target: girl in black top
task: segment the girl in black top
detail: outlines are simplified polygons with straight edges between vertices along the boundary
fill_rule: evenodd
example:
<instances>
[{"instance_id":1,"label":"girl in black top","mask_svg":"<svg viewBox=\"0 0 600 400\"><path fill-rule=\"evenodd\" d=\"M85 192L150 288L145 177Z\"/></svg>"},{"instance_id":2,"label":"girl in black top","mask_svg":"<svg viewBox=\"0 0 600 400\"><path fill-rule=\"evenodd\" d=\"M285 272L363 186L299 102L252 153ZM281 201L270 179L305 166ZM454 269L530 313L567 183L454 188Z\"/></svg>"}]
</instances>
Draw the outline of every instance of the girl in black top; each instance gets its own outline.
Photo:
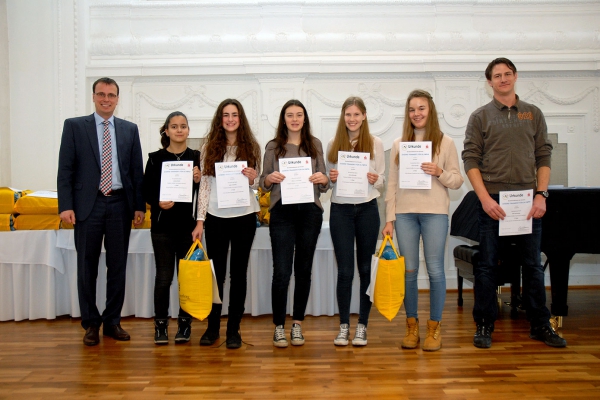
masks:
<instances>
[{"instance_id":1,"label":"girl in black top","mask_svg":"<svg viewBox=\"0 0 600 400\"><path fill-rule=\"evenodd\" d=\"M162 149L149 154L144 177L143 188L145 201L151 206L151 236L155 259L156 269L154 296L155 318L155 330L154 343L159 344L168 344L168 317L170 287L174 274L175 267L178 267L178 260L184 257L192 244L192 232L196 224L194 213L196 202L159 201L162 169L163 163L177 161L193 163L193 193L197 193L200 180L199 161L201 152L187 148L187 138L189 134L189 128L186 116L178 110L169 115L160 130ZM184 343L190 341L191 327L191 316L180 308L178 318L178 329L175 339L175 343Z\"/></svg>"}]
</instances>

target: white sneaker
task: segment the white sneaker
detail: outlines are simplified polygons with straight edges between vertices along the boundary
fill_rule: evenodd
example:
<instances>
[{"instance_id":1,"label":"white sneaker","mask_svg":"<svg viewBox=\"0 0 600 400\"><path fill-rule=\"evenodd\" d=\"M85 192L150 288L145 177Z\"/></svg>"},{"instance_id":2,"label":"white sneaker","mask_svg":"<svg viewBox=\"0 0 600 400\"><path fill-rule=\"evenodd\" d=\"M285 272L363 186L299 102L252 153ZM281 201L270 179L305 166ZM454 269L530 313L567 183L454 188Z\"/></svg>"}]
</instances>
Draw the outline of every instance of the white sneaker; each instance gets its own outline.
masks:
<instances>
[{"instance_id":1,"label":"white sneaker","mask_svg":"<svg viewBox=\"0 0 600 400\"><path fill-rule=\"evenodd\" d=\"M367 344L367 327L363 324L359 323L356 328L355 336L353 340L352 339L352 344L355 346L366 346Z\"/></svg>"},{"instance_id":2,"label":"white sneaker","mask_svg":"<svg viewBox=\"0 0 600 400\"><path fill-rule=\"evenodd\" d=\"M303 345L305 341L305 340L302 333L302 328L300 324L293 323L291 330L291 344L296 346Z\"/></svg>"},{"instance_id":3,"label":"white sneaker","mask_svg":"<svg viewBox=\"0 0 600 400\"><path fill-rule=\"evenodd\" d=\"M275 347L278 347L283 348L288 347L288 342L285 336L285 331L283 325L277 325L275 329L273 339L273 343Z\"/></svg>"},{"instance_id":4,"label":"white sneaker","mask_svg":"<svg viewBox=\"0 0 600 400\"><path fill-rule=\"evenodd\" d=\"M348 345L349 341L348 342L349 334L349 324L340 324L340 330L337 336L334 340L334 344L337 346L344 346Z\"/></svg>"}]
</instances>

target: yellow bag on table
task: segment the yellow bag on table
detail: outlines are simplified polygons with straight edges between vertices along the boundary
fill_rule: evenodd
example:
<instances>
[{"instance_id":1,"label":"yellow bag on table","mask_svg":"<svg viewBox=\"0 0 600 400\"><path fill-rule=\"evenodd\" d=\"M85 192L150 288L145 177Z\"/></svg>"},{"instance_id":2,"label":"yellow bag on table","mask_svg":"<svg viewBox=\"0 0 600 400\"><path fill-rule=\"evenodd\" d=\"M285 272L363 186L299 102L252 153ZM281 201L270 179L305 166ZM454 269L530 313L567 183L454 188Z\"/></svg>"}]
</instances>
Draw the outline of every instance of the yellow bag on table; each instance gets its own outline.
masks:
<instances>
[{"instance_id":1,"label":"yellow bag on table","mask_svg":"<svg viewBox=\"0 0 600 400\"><path fill-rule=\"evenodd\" d=\"M22 214L14 217L14 226L15 230L58 230L60 226L61 222L59 215L47 215L43 214L35 215Z\"/></svg>"},{"instance_id":2,"label":"yellow bag on table","mask_svg":"<svg viewBox=\"0 0 600 400\"><path fill-rule=\"evenodd\" d=\"M386 234L378 253L372 256L371 271L371 282L366 294L370 295L374 305L384 317L390 321L395 317L400 309L404 299L405 293L405 264L404 257L400 256L390 236ZM389 243L395 255L395 259L387 259L381 258L387 243Z\"/></svg>"},{"instance_id":3,"label":"yellow bag on table","mask_svg":"<svg viewBox=\"0 0 600 400\"><path fill-rule=\"evenodd\" d=\"M0 231L13 231L15 230L14 225L14 218L12 214L0 214Z\"/></svg>"},{"instance_id":4,"label":"yellow bag on table","mask_svg":"<svg viewBox=\"0 0 600 400\"><path fill-rule=\"evenodd\" d=\"M22 196L22 192L18 190L14 190L8 187L0 187L0 214L6 214L4 215L13 214L14 206L17 200Z\"/></svg>"},{"instance_id":5,"label":"yellow bag on table","mask_svg":"<svg viewBox=\"0 0 600 400\"><path fill-rule=\"evenodd\" d=\"M35 192L25 195L25 191L23 196L17 200L14 206L14 213L19 214L38 215L42 214L46 215L58 215L58 199L54 193L41 191L43 192Z\"/></svg>"},{"instance_id":6,"label":"yellow bag on table","mask_svg":"<svg viewBox=\"0 0 600 400\"><path fill-rule=\"evenodd\" d=\"M178 276L180 305L182 309L194 317L202 320L206 318L211 311L213 303L221 304L213 266L199 240L196 240L189 250L185 258L180 260ZM197 248L201 249L204 253L203 259L198 261L189 259Z\"/></svg>"}]
</instances>

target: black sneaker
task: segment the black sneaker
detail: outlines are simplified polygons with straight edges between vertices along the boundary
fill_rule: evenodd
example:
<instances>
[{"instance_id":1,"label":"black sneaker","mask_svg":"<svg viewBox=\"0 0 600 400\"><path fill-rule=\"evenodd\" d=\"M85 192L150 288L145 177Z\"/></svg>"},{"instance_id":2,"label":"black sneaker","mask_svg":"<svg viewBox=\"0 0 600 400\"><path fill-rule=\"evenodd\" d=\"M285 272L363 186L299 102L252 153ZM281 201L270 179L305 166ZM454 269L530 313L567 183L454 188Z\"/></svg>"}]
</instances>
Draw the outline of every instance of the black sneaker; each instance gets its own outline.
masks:
<instances>
[{"instance_id":1,"label":"black sneaker","mask_svg":"<svg viewBox=\"0 0 600 400\"><path fill-rule=\"evenodd\" d=\"M561 348L566 347L567 343L565 339L564 339L554 332L550 325L545 325L540 327L534 328L531 329L529 337L535 340L543 341L548 346Z\"/></svg>"},{"instance_id":2,"label":"black sneaker","mask_svg":"<svg viewBox=\"0 0 600 400\"><path fill-rule=\"evenodd\" d=\"M226 342L226 348L231 349L237 349L241 347L242 343L241 335L240 335L239 331L238 331L231 333L227 333Z\"/></svg>"},{"instance_id":3,"label":"black sneaker","mask_svg":"<svg viewBox=\"0 0 600 400\"><path fill-rule=\"evenodd\" d=\"M179 317L178 320L178 329L175 338L175 343L185 343L189 342L191 334L191 318L187 317Z\"/></svg>"},{"instance_id":4,"label":"black sneaker","mask_svg":"<svg viewBox=\"0 0 600 400\"><path fill-rule=\"evenodd\" d=\"M168 326L169 322L168 319L155 319L154 324L155 324L155 328L154 343L158 345L168 344Z\"/></svg>"},{"instance_id":5,"label":"black sneaker","mask_svg":"<svg viewBox=\"0 0 600 400\"><path fill-rule=\"evenodd\" d=\"M214 332L207 329L202 336L200 340L200 345L203 346L208 346L213 345L216 341L216 340L220 338L220 335L218 331Z\"/></svg>"},{"instance_id":6,"label":"black sneaker","mask_svg":"<svg viewBox=\"0 0 600 400\"><path fill-rule=\"evenodd\" d=\"M490 348L492 343L491 335L494 329L494 324L488 324L482 323L484 324L477 324L477 330L474 336L473 341L473 346L480 348Z\"/></svg>"}]
</instances>

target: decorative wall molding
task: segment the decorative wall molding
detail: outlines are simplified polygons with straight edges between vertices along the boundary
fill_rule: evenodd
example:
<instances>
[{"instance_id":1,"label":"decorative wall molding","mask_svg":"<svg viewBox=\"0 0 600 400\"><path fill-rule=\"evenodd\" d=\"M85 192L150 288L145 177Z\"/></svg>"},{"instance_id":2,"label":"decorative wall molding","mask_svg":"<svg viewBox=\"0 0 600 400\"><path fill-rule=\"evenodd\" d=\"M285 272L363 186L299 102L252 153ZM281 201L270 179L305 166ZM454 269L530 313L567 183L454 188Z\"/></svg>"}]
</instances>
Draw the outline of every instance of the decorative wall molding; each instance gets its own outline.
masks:
<instances>
[{"instance_id":1,"label":"decorative wall molding","mask_svg":"<svg viewBox=\"0 0 600 400\"><path fill-rule=\"evenodd\" d=\"M193 104L197 100L201 102L197 107L202 107L202 103L216 109L223 99L213 99L206 95L206 87L202 86L197 89L187 86L184 89L186 95L181 98L171 102L161 102L144 92L137 92L135 95L135 118L134 122L140 124L142 119L141 112L141 104L143 100L156 109L164 111L171 111L179 109L185 105ZM240 95L235 97L240 102L249 97L252 99L252 109L250 113L246 112L254 132L258 130L258 120L259 116L258 109L258 94L256 90L251 90L245 92Z\"/></svg>"},{"instance_id":2,"label":"decorative wall molding","mask_svg":"<svg viewBox=\"0 0 600 400\"><path fill-rule=\"evenodd\" d=\"M595 132L600 132L600 111L599 88L598 86L587 88L582 92L574 96L566 98L562 98L547 92L548 82L544 82L539 86L532 82L529 85L529 91L520 98L535 104L543 104L546 98L555 104L563 106L579 103L591 93L593 93L593 107L594 123L593 127Z\"/></svg>"},{"instance_id":3,"label":"decorative wall molding","mask_svg":"<svg viewBox=\"0 0 600 400\"><path fill-rule=\"evenodd\" d=\"M347 5L365 5L365 0L90 0L90 4L94 7L108 7L112 8L119 7L129 8L133 6L148 9L156 9L187 8L191 5L200 5L204 7L221 7L225 5L236 7L269 5L270 6L301 6L324 7ZM465 6L488 5L496 6L517 5L565 5L565 0L369 0L369 5L375 6L390 5L436 6L443 5ZM591 4L596 4L598 0L570 0L569 5L573 6Z\"/></svg>"},{"instance_id":4,"label":"decorative wall molding","mask_svg":"<svg viewBox=\"0 0 600 400\"><path fill-rule=\"evenodd\" d=\"M599 30L596 22L600 17L600 2L593 1L519 0L410 0L366 1L350 0L272 1L268 0L210 1L153 1L141 0L99 1L89 0L89 66L111 66L116 59L129 66L217 65L244 66L286 62L280 57L291 57L289 61L300 61L299 66L315 67L339 65L340 60L349 65L362 65L366 62L392 62L395 56L400 68L408 68L403 63L438 65L450 60L456 63L478 63L477 54L501 53L536 61L546 59L550 55L577 55L577 57L554 57L561 70L572 70L574 59L594 63L598 59L590 50L597 53L600 49ZM158 14L165 29L155 30ZM113 20L110 31L105 30L107 20ZM440 23L449 19L453 23Z\"/></svg>"}]
</instances>

